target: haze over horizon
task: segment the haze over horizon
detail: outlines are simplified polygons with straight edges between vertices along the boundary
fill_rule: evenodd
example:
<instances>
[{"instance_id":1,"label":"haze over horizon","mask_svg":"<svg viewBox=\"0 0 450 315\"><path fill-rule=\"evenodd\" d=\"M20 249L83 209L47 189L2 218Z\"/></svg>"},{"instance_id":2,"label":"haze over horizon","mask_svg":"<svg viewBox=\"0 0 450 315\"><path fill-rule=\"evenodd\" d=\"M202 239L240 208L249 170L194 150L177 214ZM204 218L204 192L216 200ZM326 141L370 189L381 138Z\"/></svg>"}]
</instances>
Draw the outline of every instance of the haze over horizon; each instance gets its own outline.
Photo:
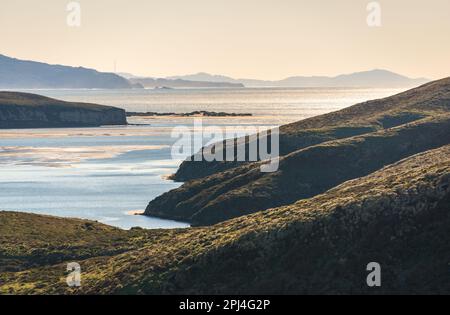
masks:
<instances>
[{"instance_id":1,"label":"haze over horizon","mask_svg":"<svg viewBox=\"0 0 450 315\"><path fill-rule=\"evenodd\" d=\"M135 0L131 6L126 0L81 0L81 27L69 27L66 22L67 15L66 6L70 1L52 0L33 2L22 0L3 0L0 15L1 53L16 58L58 64L86 67L108 72L127 72L142 76L163 77L204 72L242 78L277 80L292 76L331 76L375 69L386 69L413 78L423 77L437 79L448 76L450 43L446 38L450 32L450 2L445 0L421 1L417 0L379 1L382 9L382 27L369 27L366 22L368 13L365 6L371 1L353 0L338 3L321 0L286 0L282 2L274 0L217 0L213 1L201 0L184 1L180 0L152 1Z\"/></svg>"}]
</instances>

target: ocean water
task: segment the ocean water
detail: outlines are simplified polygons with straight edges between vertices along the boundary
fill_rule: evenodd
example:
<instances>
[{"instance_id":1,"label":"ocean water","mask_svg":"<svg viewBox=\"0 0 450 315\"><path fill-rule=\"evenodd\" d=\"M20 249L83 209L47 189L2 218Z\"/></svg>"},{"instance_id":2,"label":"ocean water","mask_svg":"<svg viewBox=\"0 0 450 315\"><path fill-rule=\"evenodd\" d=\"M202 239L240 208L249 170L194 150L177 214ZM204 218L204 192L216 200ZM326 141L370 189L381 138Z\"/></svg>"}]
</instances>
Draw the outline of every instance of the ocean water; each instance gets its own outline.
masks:
<instances>
[{"instance_id":1,"label":"ocean water","mask_svg":"<svg viewBox=\"0 0 450 315\"><path fill-rule=\"evenodd\" d=\"M178 158L172 159L171 146L178 139L170 137L173 129L180 126L193 127L193 118L158 117L129 119L133 125L93 128L38 129L16 130L0 130L0 210L19 211L67 217L75 217L93 220L126 229L136 226L150 229L187 227L189 224L136 215L135 213L144 210L149 201L170 190L179 187L180 183L171 182L165 177L175 172L182 160ZM402 91L389 89L276 89L263 88L259 89L125 90L40 90L26 91L70 101L81 101L115 106L137 112L189 112L198 110L252 113L252 117L203 118L203 126L231 127L237 129L250 125L266 127L279 125L337 110L362 101L389 96Z\"/></svg>"}]
</instances>

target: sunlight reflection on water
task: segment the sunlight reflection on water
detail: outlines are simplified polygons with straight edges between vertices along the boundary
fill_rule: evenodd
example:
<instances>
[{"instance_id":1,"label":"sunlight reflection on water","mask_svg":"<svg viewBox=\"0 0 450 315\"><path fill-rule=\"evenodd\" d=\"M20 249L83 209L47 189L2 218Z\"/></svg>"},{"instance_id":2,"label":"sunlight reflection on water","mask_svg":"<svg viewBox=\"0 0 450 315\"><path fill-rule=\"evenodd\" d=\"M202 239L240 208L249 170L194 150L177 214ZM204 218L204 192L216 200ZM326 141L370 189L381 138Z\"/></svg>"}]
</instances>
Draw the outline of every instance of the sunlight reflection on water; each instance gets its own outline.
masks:
<instances>
[{"instance_id":1,"label":"sunlight reflection on water","mask_svg":"<svg viewBox=\"0 0 450 315\"><path fill-rule=\"evenodd\" d=\"M138 211L143 211L150 200L182 184L167 180L166 176L175 172L181 161L171 159L170 147L175 140L170 137L173 126L193 124L191 118L176 117L168 118L131 118L130 122L144 125L90 128L15 130L0 130L0 210L31 212L66 217L76 217L94 220L127 229L136 226L153 229L158 228L184 228L187 224L132 214ZM253 113L254 117L216 118L204 118L205 125L226 126L231 124L237 128L248 125L263 126L278 125L340 109L358 102L395 94L399 90L333 89L238 89L234 90L174 90L159 92L149 90L117 91L103 91L39 90L40 94L71 101L84 101L122 107L130 111L185 112L200 110Z\"/></svg>"}]
</instances>

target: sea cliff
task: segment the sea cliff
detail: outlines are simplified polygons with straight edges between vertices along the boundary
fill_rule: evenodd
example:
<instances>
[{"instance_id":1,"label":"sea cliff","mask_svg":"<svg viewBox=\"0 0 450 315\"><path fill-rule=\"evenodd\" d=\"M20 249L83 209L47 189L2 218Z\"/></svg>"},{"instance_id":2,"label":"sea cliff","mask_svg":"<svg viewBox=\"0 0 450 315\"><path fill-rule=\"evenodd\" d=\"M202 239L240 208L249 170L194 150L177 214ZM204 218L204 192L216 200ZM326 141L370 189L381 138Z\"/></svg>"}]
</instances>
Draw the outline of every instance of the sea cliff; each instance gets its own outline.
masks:
<instances>
[{"instance_id":1,"label":"sea cliff","mask_svg":"<svg viewBox=\"0 0 450 315\"><path fill-rule=\"evenodd\" d=\"M0 92L0 129L39 128L72 127L93 127L105 125L126 125L127 123L125 110L118 108L93 104L66 102L33 94L10 92Z\"/></svg>"}]
</instances>

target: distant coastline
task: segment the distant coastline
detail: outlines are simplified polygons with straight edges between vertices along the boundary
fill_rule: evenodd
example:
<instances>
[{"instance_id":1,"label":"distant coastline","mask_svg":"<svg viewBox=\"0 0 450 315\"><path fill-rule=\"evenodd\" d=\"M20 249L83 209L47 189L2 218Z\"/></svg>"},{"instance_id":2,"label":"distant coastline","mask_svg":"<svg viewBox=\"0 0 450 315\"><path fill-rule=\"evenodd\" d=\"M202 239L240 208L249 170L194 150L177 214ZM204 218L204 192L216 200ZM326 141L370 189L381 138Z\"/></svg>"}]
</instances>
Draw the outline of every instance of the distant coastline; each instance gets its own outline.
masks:
<instances>
[{"instance_id":1,"label":"distant coastline","mask_svg":"<svg viewBox=\"0 0 450 315\"><path fill-rule=\"evenodd\" d=\"M294 76L278 80L267 80L243 78L234 78L222 75L214 75L202 72L196 74L166 77L167 78L141 77L128 73L103 72L89 68L50 64L42 62L29 60L22 60L0 54L0 89L130 89L164 89L191 88L225 88L266 87L272 88L277 87L293 88L324 87L397 88L411 88L430 82L428 78L411 78L385 69L376 69L332 76Z\"/></svg>"},{"instance_id":2,"label":"distant coastline","mask_svg":"<svg viewBox=\"0 0 450 315\"><path fill-rule=\"evenodd\" d=\"M75 127L97 127L105 125L127 125L125 110L115 107L84 103L67 102L34 94L14 92L0 92L0 129L52 128Z\"/></svg>"},{"instance_id":3,"label":"distant coastline","mask_svg":"<svg viewBox=\"0 0 450 315\"><path fill-rule=\"evenodd\" d=\"M149 117L158 116L156 117L165 116L188 117L194 117L198 116L203 117L250 117L254 115L250 113L230 113L222 112L200 111L194 111L187 113L176 113L172 112L168 113L148 112L141 113L139 112L127 112L126 115L128 117Z\"/></svg>"}]
</instances>

